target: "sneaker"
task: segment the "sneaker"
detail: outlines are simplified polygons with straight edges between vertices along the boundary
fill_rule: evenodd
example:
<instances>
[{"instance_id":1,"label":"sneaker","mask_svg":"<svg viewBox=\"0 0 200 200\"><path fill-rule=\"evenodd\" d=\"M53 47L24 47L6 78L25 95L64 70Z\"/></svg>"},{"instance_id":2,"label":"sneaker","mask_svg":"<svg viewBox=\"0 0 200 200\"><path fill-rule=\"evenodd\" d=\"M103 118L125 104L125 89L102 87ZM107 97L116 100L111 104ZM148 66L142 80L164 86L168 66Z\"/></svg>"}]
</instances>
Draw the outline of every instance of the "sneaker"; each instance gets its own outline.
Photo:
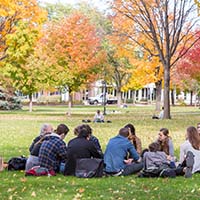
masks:
<instances>
[{"instance_id":1,"label":"sneaker","mask_svg":"<svg viewBox=\"0 0 200 200\"><path fill-rule=\"evenodd\" d=\"M192 177L192 171L194 163L194 154L190 151L188 151L186 157L186 165L185 178L189 178Z\"/></svg>"}]
</instances>

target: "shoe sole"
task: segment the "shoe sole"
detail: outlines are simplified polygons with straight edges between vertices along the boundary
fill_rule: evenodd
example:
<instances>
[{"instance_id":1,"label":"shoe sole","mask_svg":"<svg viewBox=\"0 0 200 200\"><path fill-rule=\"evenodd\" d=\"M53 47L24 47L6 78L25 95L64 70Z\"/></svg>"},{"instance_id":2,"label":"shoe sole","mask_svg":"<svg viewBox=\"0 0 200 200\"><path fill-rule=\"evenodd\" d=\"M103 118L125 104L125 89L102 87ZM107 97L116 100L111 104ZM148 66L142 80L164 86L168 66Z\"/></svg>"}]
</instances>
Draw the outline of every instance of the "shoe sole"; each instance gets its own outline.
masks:
<instances>
[{"instance_id":1,"label":"shoe sole","mask_svg":"<svg viewBox=\"0 0 200 200\"><path fill-rule=\"evenodd\" d=\"M194 154L190 151L188 151L186 157L186 168L187 166L185 174L185 178L189 178L192 177L192 171L194 163Z\"/></svg>"}]
</instances>

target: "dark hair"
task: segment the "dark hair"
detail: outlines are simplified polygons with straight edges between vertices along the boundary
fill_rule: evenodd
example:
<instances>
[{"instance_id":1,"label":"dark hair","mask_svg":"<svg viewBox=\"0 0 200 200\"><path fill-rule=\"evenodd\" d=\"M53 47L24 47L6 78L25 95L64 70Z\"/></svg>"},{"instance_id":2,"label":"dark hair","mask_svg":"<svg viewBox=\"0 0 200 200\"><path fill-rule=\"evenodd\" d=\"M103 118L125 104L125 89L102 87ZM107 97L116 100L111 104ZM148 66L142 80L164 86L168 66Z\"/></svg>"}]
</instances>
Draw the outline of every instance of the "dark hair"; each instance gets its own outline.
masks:
<instances>
[{"instance_id":1,"label":"dark hair","mask_svg":"<svg viewBox=\"0 0 200 200\"><path fill-rule=\"evenodd\" d=\"M69 129L65 124L61 124L59 125L58 125L56 130L54 131L59 135L60 135L64 133L66 136L69 131Z\"/></svg>"},{"instance_id":2,"label":"dark hair","mask_svg":"<svg viewBox=\"0 0 200 200\"><path fill-rule=\"evenodd\" d=\"M86 138L90 136L88 130L85 128L84 128L80 129L80 131L78 137L82 138Z\"/></svg>"},{"instance_id":3,"label":"dark hair","mask_svg":"<svg viewBox=\"0 0 200 200\"><path fill-rule=\"evenodd\" d=\"M169 136L169 130L166 128L162 128L161 127L160 132L164 133L162 134L166 136L166 138L162 141L158 141L159 145L160 143L160 147L161 149L159 150L164 151L168 156L169 154L169 139L171 139Z\"/></svg>"},{"instance_id":4,"label":"dark hair","mask_svg":"<svg viewBox=\"0 0 200 200\"><path fill-rule=\"evenodd\" d=\"M89 135L92 135L92 129L89 125L85 124L84 124L77 126L74 130L74 134L78 136L79 135L81 130L84 129L86 129L88 131Z\"/></svg>"},{"instance_id":5,"label":"dark hair","mask_svg":"<svg viewBox=\"0 0 200 200\"><path fill-rule=\"evenodd\" d=\"M166 136L170 135L169 134L169 130L166 128L161 128L160 131L161 132Z\"/></svg>"},{"instance_id":6,"label":"dark hair","mask_svg":"<svg viewBox=\"0 0 200 200\"><path fill-rule=\"evenodd\" d=\"M200 137L196 128L192 126L191 126L187 128L187 133L188 139L194 149L199 150L200 150Z\"/></svg>"},{"instance_id":7,"label":"dark hair","mask_svg":"<svg viewBox=\"0 0 200 200\"><path fill-rule=\"evenodd\" d=\"M121 128L119 131L119 135L126 137L130 136L129 135L129 129L127 128Z\"/></svg>"},{"instance_id":8,"label":"dark hair","mask_svg":"<svg viewBox=\"0 0 200 200\"><path fill-rule=\"evenodd\" d=\"M154 142L150 144L149 147L149 151L154 152L160 151L160 144L158 142Z\"/></svg>"},{"instance_id":9,"label":"dark hair","mask_svg":"<svg viewBox=\"0 0 200 200\"><path fill-rule=\"evenodd\" d=\"M135 127L131 124L130 123L126 125L125 124L124 128L129 128L131 132L132 135L135 135Z\"/></svg>"}]
</instances>

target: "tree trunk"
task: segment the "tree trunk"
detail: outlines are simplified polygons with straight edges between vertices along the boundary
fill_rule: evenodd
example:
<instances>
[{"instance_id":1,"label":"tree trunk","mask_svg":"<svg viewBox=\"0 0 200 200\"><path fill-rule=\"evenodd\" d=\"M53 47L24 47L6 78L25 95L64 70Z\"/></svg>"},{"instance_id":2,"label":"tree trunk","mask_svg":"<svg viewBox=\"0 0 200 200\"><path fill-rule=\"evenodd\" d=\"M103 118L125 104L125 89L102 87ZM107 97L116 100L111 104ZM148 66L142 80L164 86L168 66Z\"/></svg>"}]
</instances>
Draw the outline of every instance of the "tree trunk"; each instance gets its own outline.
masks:
<instances>
[{"instance_id":1,"label":"tree trunk","mask_svg":"<svg viewBox=\"0 0 200 200\"><path fill-rule=\"evenodd\" d=\"M33 106L32 99L32 94L29 94L29 112L32 112L32 104Z\"/></svg>"},{"instance_id":2,"label":"tree trunk","mask_svg":"<svg viewBox=\"0 0 200 200\"><path fill-rule=\"evenodd\" d=\"M162 84L162 80L159 81L158 81L155 83L156 87L156 111L160 111L161 105L161 98Z\"/></svg>"},{"instance_id":3,"label":"tree trunk","mask_svg":"<svg viewBox=\"0 0 200 200\"><path fill-rule=\"evenodd\" d=\"M68 110L67 115L70 116L71 116L72 100L72 94L73 93L69 92L69 97L68 106Z\"/></svg>"},{"instance_id":4,"label":"tree trunk","mask_svg":"<svg viewBox=\"0 0 200 200\"><path fill-rule=\"evenodd\" d=\"M121 97L121 91L117 90L117 104L119 108L121 105L122 98Z\"/></svg>"},{"instance_id":5,"label":"tree trunk","mask_svg":"<svg viewBox=\"0 0 200 200\"><path fill-rule=\"evenodd\" d=\"M170 116L170 100L169 96L170 88L170 66L168 62L167 62L164 67L164 119L168 119L172 118Z\"/></svg>"},{"instance_id":6,"label":"tree trunk","mask_svg":"<svg viewBox=\"0 0 200 200\"><path fill-rule=\"evenodd\" d=\"M134 89L132 92L133 105L135 105L136 98L135 91Z\"/></svg>"},{"instance_id":7,"label":"tree trunk","mask_svg":"<svg viewBox=\"0 0 200 200\"><path fill-rule=\"evenodd\" d=\"M192 100L193 102L193 91L191 91L190 94L190 106L194 105L193 104Z\"/></svg>"}]
</instances>

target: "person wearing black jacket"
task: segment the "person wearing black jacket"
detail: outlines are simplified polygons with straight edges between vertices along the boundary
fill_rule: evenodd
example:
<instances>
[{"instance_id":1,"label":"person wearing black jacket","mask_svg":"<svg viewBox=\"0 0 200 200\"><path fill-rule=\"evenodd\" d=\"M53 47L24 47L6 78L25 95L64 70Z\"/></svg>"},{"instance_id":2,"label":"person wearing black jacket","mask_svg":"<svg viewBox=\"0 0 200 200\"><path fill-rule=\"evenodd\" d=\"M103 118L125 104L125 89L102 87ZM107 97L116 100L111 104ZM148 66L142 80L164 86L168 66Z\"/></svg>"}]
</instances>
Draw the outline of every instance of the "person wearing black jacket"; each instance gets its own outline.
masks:
<instances>
[{"instance_id":1,"label":"person wearing black jacket","mask_svg":"<svg viewBox=\"0 0 200 200\"><path fill-rule=\"evenodd\" d=\"M89 141L90 134L87 129L83 128L82 130L81 128L79 135L75 138L69 141L68 146L67 157L67 161L65 166L64 175L75 175L76 164L76 160L82 158L102 158L102 154L99 153L96 148L93 142Z\"/></svg>"}]
</instances>

